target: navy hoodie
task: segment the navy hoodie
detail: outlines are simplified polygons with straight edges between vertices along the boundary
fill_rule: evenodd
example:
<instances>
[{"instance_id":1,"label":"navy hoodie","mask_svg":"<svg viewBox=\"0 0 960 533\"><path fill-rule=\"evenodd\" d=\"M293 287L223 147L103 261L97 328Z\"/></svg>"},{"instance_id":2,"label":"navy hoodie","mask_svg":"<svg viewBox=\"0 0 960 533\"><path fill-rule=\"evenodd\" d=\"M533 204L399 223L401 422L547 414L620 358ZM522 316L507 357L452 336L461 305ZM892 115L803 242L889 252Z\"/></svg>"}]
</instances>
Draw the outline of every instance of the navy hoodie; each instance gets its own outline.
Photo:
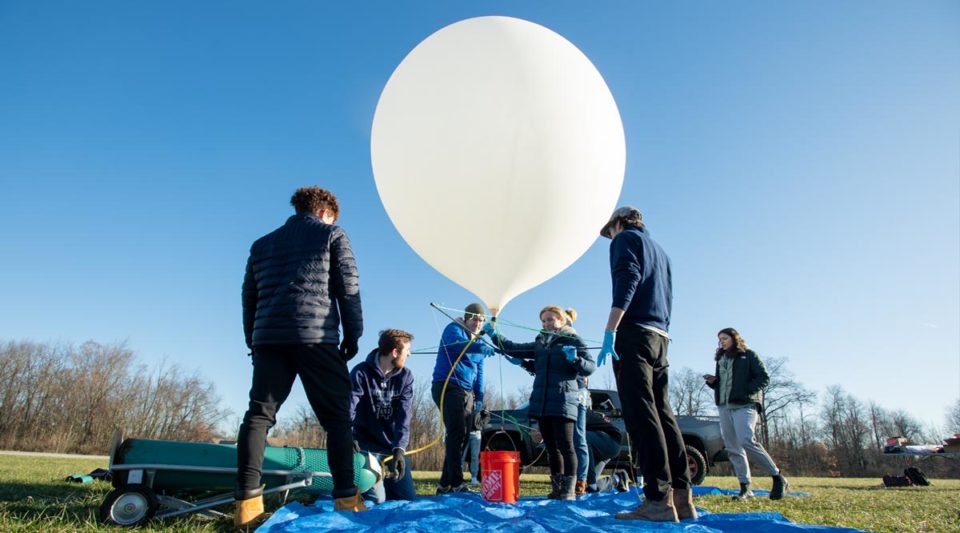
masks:
<instances>
[{"instance_id":1,"label":"navy hoodie","mask_svg":"<svg viewBox=\"0 0 960 533\"><path fill-rule=\"evenodd\" d=\"M405 450L409 442L414 380L413 373L407 368L403 368L386 377L379 366L379 350L375 349L367 356L366 360L355 366L350 373L352 386L351 409L351 416L353 420L353 434L361 449L377 453L389 454L397 447Z\"/></svg>"}]
</instances>

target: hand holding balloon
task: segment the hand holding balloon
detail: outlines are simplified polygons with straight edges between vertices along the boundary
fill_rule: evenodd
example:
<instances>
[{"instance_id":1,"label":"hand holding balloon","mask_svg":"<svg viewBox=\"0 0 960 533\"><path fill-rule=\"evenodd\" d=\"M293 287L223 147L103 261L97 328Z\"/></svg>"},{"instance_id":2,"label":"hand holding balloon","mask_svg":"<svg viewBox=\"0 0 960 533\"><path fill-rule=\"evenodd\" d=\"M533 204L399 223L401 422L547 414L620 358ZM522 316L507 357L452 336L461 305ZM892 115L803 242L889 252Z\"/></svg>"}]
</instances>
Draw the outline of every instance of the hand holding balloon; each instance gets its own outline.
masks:
<instances>
[{"instance_id":1,"label":"hand holding balloon","mask_svg":"<svg viewBox=\"0 0 960 533\"><path fill-rule=\"evenodd\" d=\"M563 346L562 349L566 357L567 361L571 362L571 363L575 361L577 355L575 346L571 346Z\"/></svg>"},{"instance_id":2,"label":"hand holding balloon","mask_svg":"<svg viewBox=\"0 0 960 533\"><path fill-rule=\"evenodd\" d=\"M491 322L486 322L482 328L482 332L485 333L491 337L495 337L495 329Z\"/></svg>"},{"instance_id":3,"label":"hand holding balloon","mask_svg":"<svg viewBox=\"0 0 960 533\"><path fill-rule=\"evenodd\" d=\"M598 366L604 365L608 356L612 356L615 361L620 359L613 347L614 341L614 332L610 330L605 330L603 342L598 358Z\"/></svg>"}]
</instances>

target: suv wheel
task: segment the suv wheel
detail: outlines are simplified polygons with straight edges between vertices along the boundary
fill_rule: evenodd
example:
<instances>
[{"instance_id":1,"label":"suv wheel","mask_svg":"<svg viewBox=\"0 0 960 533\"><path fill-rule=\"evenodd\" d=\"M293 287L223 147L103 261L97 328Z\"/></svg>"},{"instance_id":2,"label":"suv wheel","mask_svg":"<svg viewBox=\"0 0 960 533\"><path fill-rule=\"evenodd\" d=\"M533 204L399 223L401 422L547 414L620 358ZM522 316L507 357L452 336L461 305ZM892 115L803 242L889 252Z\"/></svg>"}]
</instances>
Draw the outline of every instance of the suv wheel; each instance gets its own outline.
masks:
<instances>
[{"instance_id":1,"label":"suv wheel","mask_svg":"<svg viewBox=\"0 0 960 533\"><path fill-rule=\"evenodd\" d=\"M706 461L702 453L696 448L690 445L686 445L685 447L688 463L689 474L693 485L700 485L704 480L707 474L707 466Z\"/></svg>"}]
</instances>

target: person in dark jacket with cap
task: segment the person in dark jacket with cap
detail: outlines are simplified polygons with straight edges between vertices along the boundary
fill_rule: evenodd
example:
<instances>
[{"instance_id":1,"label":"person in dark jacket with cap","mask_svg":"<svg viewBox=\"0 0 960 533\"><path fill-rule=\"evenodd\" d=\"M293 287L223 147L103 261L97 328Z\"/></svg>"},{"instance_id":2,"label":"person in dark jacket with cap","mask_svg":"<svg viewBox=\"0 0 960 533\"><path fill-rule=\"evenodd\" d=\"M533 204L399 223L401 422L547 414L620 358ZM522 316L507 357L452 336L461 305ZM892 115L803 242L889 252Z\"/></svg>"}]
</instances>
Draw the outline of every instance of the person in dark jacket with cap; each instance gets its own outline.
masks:
<instances>
[{"instance_id":1,"label":"person in dark jacket with cap","mask_svg":"<svg viewBox=\"0 0 960 533\"><path fill-rule=\"evenodd\" d=\"M417 497L410 469L405 457L410 437L410 423L412 416L413 389L414 377L412 371L405 367L405 362L410 353L413 335L402 330L388 329L380 333L378 348L370 352L365 360L353 368L350 375L352 386L351 413L353 422L353 435L359 449L373 453L379 459L389 458L386 463L386 477L363 495L375 503L381 503L386 500L412 500Z\"/></svg>"},{"instance_id":2,"label":"person in dark jacket with cap","mask_svg":"<svg viewBox=\"0 0 960 533\"><path fill-rule=\"evenodd\" d=\"M275 425L277 411L288 396L295 380L299 376L311 406L326 433L336 510L366 511L354 479L352 434L350 414L351 387L346 362L356 355L363 327L357 268L349 240L344 230L334 224L340 214L337 199L332 193L318 187L305 187L297 190L290 200L296 212L284 225L254 242L251 247L242 288L243 326L247 346L252 351L253 374L249 406L239 430L237 449L238 475L236 525L243 527L254 524L263 514L262 488L260 482L267 431Z\"/></svg>"},{"instance_id":3,"label":"person in dark jacket with cap","mask_svg":"<svg viewBox=\"0 0 960 533\"><path fill-rule=\"evenodd\" d=\"M683 440L668 398L668 333L672 302L672 285L670 261L663 249L651 238L644 225L640 211L631 206L617 208L599 233L610 240L610 260L613 300L598 361L602 365L609 356L614 358L614 370L625 422L644 481L644 502L633 511L617 513L617 518L673 522L686 518L697 518L697 512L692 502L691 483Z\"/></svg>"},{"instance_id":4,"label":"person in dark jacket with cap","mask_svg":"<svg viewBox=\"0 0 960 533\"><path fill-rule=\"evenodd\" d=\"M549 499L576 500L575 487L577 467L577 459L574 448L574 426L578 417L578 407L581 401L581 387L577 377L591 375L596 367L593 356L587 351L585 344L571 325L576 318L576 311L549 304L540 311L542 329L533 342L527 343L512 342L499 333L489 323L485 328L496 348L505 354L520 359L533 360L535 364L535 377L529 401L529 417L537 419L548 455L552 487Z\"/></svg>"},{"instance_id":5,"label":"person in dark jacket with cap","mask_svg":"<svg viewBox=\"0 0 960 533\"><path fill-rule=\"evenodd\" d=\"M441 337L433 375L432 398L440 410L443 424L446 431L444 460L437 495L471 491L464 481L462 454L468 439L467 419L482 407L484 382L483 375L485 357L495 354L493 348L479 339L485 319L485 311L480 303L472 303L465 308L464 317L456 319L445 327Z\"/></svg>"},{"instance_id":6,"label":"person in dark jacket with cap","mask_svg":"<svg viewBox=\"0 0 960 533\"><path fill-rule=\"evenodd\" d=\"M718 334L718 346L714 355L716 366L714 375L704 375L705 383L713 389L720 419L721 433L732 465L740 483L740 492L734 496L734 500L745 500L753 497L748 455L772 477L773 483L769 496L773 500L781 499L789 484L762 445L756 440L755 431L763 401L763 391L769 383L769 375L762 361L754 351L749 349L739 332L733 328L724 328Z\"/></svg>"}]
</instances>

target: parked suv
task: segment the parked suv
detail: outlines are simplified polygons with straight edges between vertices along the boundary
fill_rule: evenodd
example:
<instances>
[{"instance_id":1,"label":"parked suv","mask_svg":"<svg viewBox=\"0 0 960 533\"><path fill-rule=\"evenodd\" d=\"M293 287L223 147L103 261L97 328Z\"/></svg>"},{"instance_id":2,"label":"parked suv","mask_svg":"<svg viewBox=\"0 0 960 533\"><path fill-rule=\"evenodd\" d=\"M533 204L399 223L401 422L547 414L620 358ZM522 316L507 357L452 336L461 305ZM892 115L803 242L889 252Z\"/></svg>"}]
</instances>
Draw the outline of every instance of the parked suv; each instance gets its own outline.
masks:
<instances>
[{"instance_id":1,"label":"parked suv","mask_svg":"<svg viewBox=\"0 0 960 533\"><path fill-rule=\"evenodd\" d=\"M491 420L482 430L481 445L484 450L515 450L520 451L522 466L547 466L548 460L537 425L537 421L528 417L528 404L523 404L517 409L492 412ZM678 416L677 420L685 443L692 482L696 485L702 483L708 471L715 463L728 460L721 436L718 416ZM618 392L614 390L591 389L592 410L606 417L621 430L623 436L621 454L608 463L608 468L622 468L630 471L629 448Z\"/></svg>"}]
</instances>

